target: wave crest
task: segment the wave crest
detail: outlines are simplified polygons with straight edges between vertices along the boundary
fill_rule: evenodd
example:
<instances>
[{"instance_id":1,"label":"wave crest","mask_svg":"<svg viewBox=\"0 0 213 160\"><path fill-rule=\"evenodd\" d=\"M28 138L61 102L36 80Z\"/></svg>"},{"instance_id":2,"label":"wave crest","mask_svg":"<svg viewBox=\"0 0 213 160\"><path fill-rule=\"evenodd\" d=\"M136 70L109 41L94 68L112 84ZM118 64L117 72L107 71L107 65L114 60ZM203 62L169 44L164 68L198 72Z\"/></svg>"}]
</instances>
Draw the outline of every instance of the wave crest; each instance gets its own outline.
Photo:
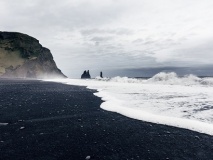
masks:
<instances>
[{"instance_id":1,"label":"wave crest","mask_svg":"<svg viewBox=\"0 0 213 160\"><path fill-rule=\"evenodd\" d=\"M213 86L213 78L200 78L192 74L183 76L184 77L179 77L175 72L171 72L167 73L165 72L161 72L157 74L153 76L153 77L146 80L144 79L133 78L123 77L119 77L119 76L111 78L106 78L96 77L96 80L103 81L115 82L126 83L153 83L169 85L189 85L187 86L194 85L208 85Z\"/></svg>"},{"instance_id":2,"label":"wave crest","mask_svg":"<svg viewBox=\"0 0 213 160\"><path fill-rule=\"evenodd\" d=\"M194 75L190 74L191 75L186 75L182 77L179 77L176 73L172 72L169 73L161 72L151 78L146 81L149 83L158 83L162 84L179 85L211 85L212 87L213 83L213 78L200 78Z\"/></svg>"},{"instance_id":3,"label":"wave crest","mask_svg":"<svg viewBox=\"0 0 213 160\"><path fill-rule=\"evenodd\" d=\"M123 83L142 83L142 80L135 78L131 78L125 77L115 76L117 77L109 78L105 78L97 77L94 79L101 81L118 82Z\"/></svg>"}]
</instances>

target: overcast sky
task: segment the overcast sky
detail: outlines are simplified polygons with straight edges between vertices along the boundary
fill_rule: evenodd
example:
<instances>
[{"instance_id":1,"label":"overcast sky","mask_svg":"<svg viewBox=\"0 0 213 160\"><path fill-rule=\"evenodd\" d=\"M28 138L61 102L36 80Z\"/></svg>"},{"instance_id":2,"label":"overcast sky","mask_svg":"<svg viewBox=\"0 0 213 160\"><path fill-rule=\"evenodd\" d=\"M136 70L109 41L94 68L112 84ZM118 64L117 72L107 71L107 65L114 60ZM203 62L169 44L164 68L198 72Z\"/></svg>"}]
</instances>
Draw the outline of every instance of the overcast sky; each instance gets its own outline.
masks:
<instances>
[{"instance_id":1,"label":"overcast sky","mask_svg":"<svg viewBox=\"0 0 213 160\"><path fill-rule=\"evenodd\" d=\"M13 31L25 33L38 39L42 45L50 49L58 66L64 73L70 77L77 77L86 69L93 71L106 70L115 69L172 66L188 66L209 65L213 63L213 0L59 0L0 0L0 31Z\"/></svg>"}]
</instances>

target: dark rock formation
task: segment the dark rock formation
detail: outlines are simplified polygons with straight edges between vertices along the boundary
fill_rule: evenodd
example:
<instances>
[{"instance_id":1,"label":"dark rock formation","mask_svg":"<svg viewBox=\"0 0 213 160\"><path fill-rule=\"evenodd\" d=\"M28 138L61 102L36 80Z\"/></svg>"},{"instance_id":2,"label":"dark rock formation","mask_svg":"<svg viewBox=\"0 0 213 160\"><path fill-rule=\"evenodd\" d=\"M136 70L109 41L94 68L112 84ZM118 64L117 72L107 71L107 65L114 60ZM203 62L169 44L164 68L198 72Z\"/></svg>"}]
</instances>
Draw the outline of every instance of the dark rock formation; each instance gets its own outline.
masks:
<instances>
[{"instance_id":1,"label":"dark rock formation","mask_svg":"<svg viewBox=\"0 0 213 160\"><path fill-rule=\"evenodd\" d=\"M100 77L103 78L103 74L101 70L100 75Z\"/></svg>"},{"instance_id":2,"label":"dark rock formation","mask_svg":"<svg viewBox=\"0 0 213 160\"><path fill-rule=\"evenodd\" d=\"M38 40L25 34L13 32L0 32L0 77L19 78L61 78L66 77L57 67L55 61L54 63L53 57L49 49L45 48L40 44Z\"/></svg>"},{"instance_id":3,"label":"dark rock formation","mask_svg":"<svg viewBox=\"0 0 213 160\"><path fill-rule=\"evenodd\" d=\"M88 71L85 70L81 76L81 79L90 79L91 77L88 69Z\"/></svg>"}]
</instances>

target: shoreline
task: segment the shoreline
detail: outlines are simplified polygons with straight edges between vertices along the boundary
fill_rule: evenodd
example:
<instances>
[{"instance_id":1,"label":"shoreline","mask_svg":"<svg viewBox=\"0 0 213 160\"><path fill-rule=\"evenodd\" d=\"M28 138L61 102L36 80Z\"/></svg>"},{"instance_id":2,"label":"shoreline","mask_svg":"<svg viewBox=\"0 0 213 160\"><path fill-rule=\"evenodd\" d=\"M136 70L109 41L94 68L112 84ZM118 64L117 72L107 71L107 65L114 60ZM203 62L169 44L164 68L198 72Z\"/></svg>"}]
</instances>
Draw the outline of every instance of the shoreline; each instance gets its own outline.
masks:
<instances>
[{"instance_id":1,"label":"shoreline","mask_svg":"<svg viewBox=\"0 0 213 160\"><path fill-rule=\"evenodd\" d=\"M212 136L213 136L213 128L212 124L196 120L197 119L188 119L180 117L172 117L154 114L146 111L129 108L126 108L122 106L114 100L114 98L108 98L112 96L108 95L103 92L102 94L102 89L98 88L99 87L94 87L89 83L87 84L88 81L82 80L80 79L77 81L81 80L83 82L81 83L75 83L76 79L69 79L75 81L71 82L73 81L61 80L49 80L49 82L55 82L64 84L69 85L84 86L88 88L88 89L97 90L97 92L93 94L103 100L103 102L100 106L100 108L104 109L104 110L117 113L127 117L130 118L146 122L170 126L179 128L186 129L200 133L206 134ZM113 103L112 102L113 99Z\"/></svg>"},{"instance_id":2,"label":"shoreline","mask_svg":"<svg viewBox=\"0 0 213 160\"><path fill-rule=\"evenodd\" d=\"M213 137L208 135L184 129L141 121L132 119L113 112L109 112L101 109L100 104L104 101L92 94L97 91L88 89L84 87L75 86L52 82L36 81L8 81L2 82L0 79L0 85L2 101L0 101L0 114L1 112L0 122L6 122L10 124L4 126L0 126L0 157L3 159L23 159L30 160L50 159L54 160L71 159L85 159L88 155L93 160L99 160L135 159L139 160L144 159L202 159L210 160L213 156L212 149Z\"/></svg>"}]
</instances>

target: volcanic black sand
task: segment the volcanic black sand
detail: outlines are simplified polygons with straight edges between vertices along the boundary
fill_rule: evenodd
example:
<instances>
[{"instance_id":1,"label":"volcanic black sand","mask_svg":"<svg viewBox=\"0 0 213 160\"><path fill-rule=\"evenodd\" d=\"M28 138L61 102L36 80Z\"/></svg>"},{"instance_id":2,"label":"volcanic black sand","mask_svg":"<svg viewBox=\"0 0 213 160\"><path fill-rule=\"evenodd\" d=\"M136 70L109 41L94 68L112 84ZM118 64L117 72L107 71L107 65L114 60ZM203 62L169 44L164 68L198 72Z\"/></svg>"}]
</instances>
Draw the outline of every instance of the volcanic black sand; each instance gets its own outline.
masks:
<instances>
[{"instance_id":1,"label":"volcanic black sand","mask_svg":"<svg viewBox=\"0 0 213 160\"><path fill-rule=\"evenodd\" d=\"M161 160L165 159L178 160L209 160L213 159L213 136L198 133L183 129L144 122L127 118L116 113L105 111L100 108L101 100L93 95L95 91L81 87L55 83L51 82L15 80L0 80L0 123L10 123L5 126L0 125L0 160L82 160L86 159L97 160L131 160L135 159L140 160Z\"/></svg>"}]
</instances>

